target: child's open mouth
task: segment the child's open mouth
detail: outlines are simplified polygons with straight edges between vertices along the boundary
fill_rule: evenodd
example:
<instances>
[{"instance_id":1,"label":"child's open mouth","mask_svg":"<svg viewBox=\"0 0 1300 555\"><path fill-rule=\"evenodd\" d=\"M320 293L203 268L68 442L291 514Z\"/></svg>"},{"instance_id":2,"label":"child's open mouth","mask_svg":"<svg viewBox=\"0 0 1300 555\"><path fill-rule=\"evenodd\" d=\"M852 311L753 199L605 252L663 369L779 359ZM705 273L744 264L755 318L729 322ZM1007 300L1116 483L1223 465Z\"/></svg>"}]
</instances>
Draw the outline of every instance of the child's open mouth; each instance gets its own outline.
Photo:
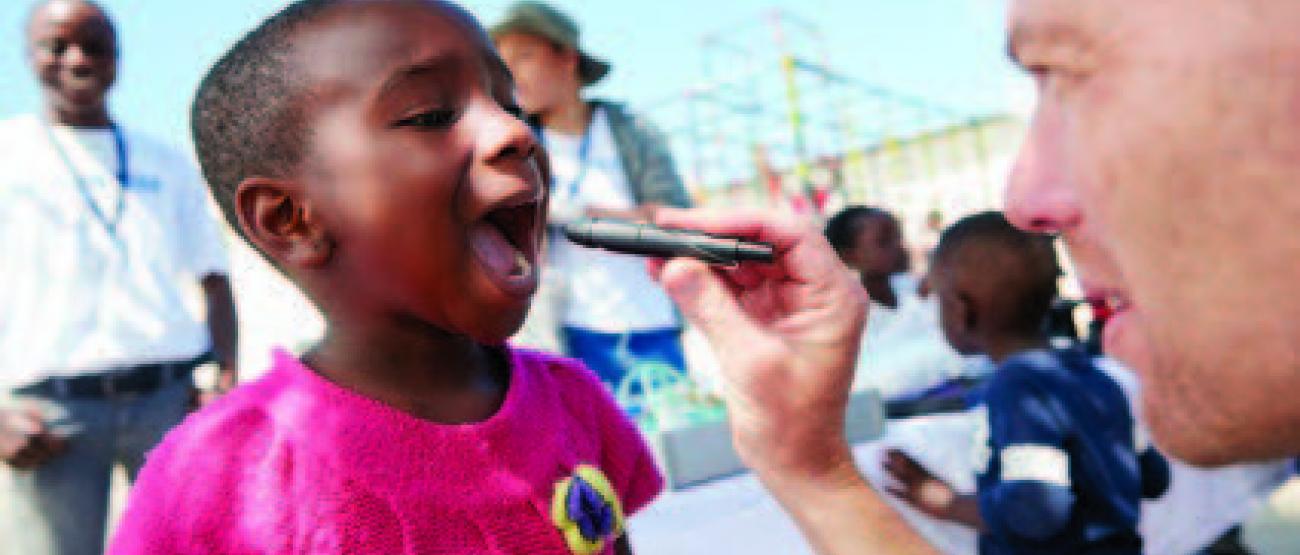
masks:
<instances>
[{"instance_id":1,"label":"child's open mouth","mask_svg":"<svg viewBox=\"0 0 1300 555\"><path fill-rule=\"evenodd\" d=\"M522 203L500 207L489 212L471 227L469 234L471 246L476 256L496 285L509 295L519 297L530 297L537 286L537 252L539 244L540 204L531 199Z\"/></svg>"}]
</instances>

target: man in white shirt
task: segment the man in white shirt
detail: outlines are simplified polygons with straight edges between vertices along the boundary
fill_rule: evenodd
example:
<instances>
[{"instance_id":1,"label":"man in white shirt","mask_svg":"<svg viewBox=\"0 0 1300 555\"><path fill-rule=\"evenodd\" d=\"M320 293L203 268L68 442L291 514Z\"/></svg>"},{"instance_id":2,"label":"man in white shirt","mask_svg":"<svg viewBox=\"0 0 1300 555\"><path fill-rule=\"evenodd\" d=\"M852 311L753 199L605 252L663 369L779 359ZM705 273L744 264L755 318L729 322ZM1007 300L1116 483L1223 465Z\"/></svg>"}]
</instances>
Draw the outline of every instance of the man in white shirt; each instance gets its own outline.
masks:
<instances>
[{"instance_id":1,"label":"man in white shirt","mask_svg":"<svg viewBox=\"0 0 1300 555\"><path fill-rule=\"evenodd\" d=\"M188 158L144 136L120 127L108 114L106 95L116 76L117 39L109 17L96 5L80 0L48 0L35 7L27 27L27 52L43 92L44 113L0 121L0 410L0 459L11 476L2 544L16 553L99 553L103 547L111 471L119 463L133 479L149 449L186 414L193 400L192 369L209 359L220 365L219 388L236 382L236 319L221 237L211 215L203 187ZM201 286L206 305L206 324L186 308L186 287Z\"/></svg>"},{"instance_id":2,"label":"man in white shirt","mask_svg":"<svg viewBox=\"0 0 1300 555\"><path fill-rule=\"evenodd\" d=\"M611 67L579 49L578 27L568 17L543 3L519 2L491 32L514 76L523 108L539 117L554 177L550 205L551 223L562 223L584 217L647 220L659 206L686 206L690 203L662 136L642 119L627 113L620 104L582 99L582 89L602 79ZM615 388L638 361L662 362L686 370L680 339L682 323L671 300L649 276L642 259L579 246L557 235L550 244L550 271L559 290L558 318L566 353L582 360L608 384Z\"/></svg>"}]
</instances>

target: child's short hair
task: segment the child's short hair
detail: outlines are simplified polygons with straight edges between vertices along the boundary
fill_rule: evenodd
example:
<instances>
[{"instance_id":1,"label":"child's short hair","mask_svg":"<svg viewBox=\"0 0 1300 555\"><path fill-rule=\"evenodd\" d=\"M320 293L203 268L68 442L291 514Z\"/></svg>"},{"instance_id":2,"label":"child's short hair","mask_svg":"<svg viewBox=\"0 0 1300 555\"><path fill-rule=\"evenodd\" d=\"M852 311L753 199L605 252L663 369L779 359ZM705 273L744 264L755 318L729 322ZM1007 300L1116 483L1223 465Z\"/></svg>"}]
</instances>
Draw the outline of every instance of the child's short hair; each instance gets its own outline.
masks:
<instances>
[{"instance_id":1,"label":"child's short hair","mask_svg":"<svg viewBox=\"0 0 1300 555\"><path fill-rule=\"evenodd\" d=\"M975 289L990 297L984 300L995 312L993 316L1004 330L1020 332L1041 332L1047 314L1057 294L1057 279L1060 273L1052 238L1048 236L1028 233L1016 228L1000 212L990 211L967 216L956 222L942 233L934 255L935 270L951 273L956 279L977 284Z\"/></svg>"},{"instance_id":2,"label":"child's short hair","mask_svg":"<svg viewBox=\"0 0 1300 555\"><path fill-rule=\"evenodd\" d=\"M236 216L234 194L239 183L249 176L286 177L298 167L307 141L306 115L304 111L304 77L292 60L292 40L297 31L342 0L299 0L289 5L244 36L213 65L198 87L191 111L191 122L194 145L203 174L222 213L233 228L247 240Z\"/></svg>"},{"instance_id":3,"label":"child's short hair","mask_svg":"<svg viewBox=\"0 0 1300 555\"><path fill-rule=\"evenodd\" d=\"M825 229L825 236L836 252L843 253L852 248L862 228L863 222L871 218L883 218L894 219L893 215L882 209L874 206L854 205L843 209L828 220Z\"/></svg>"}]
</instances>

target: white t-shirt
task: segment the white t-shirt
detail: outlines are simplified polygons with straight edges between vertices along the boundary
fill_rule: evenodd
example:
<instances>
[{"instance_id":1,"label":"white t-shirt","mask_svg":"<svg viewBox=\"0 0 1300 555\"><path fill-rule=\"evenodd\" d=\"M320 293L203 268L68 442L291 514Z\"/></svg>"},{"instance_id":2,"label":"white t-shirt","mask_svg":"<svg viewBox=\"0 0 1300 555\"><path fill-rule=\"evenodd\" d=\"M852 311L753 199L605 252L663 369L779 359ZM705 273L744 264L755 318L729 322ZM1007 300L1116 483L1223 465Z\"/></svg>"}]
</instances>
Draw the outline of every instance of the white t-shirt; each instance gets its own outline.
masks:
<instances>
[{"instance_id":1,"label":"white t-shirt","mask_svg":"<svg viewBox=\"0 0 1300 555\"><path fill-rule=\"evenodd\" d=\"M680 327L674 307L666 294L649 275L643 258L583 247L561 238L552 243L550 272L559 272L563 287L561 324L601 332L616 333ZM567 221L581 217L587 208L632 209L636 207L604 110L596 109L592 116L586 169L579 180L581 137L548 131L545 137L555 179L550 208L553 221Z\"/></svg>"},{"instance_id":2,"label":"white t-shirt","mask_svg":"<svg viewBox=\"0 0 1300 555\"><path fill-rule=\"evenodd\" d=\"M186 285L193 287L203 276L228 272L224 246L203 184L189 158L147 137L124 129L129 183L113 235L89 205L74 176L74 170L107 220L113 221L123 189L116 180L118 157L112 132L104 129L49 128L34 116L24 116L0 122L0 390L20 387L50 377L92 374L137 364L193 358L211 348L207 326L186 303ZM65 162L51 141L58 141L69 162Z\"/></svg>"},{"instance_id":3,"label":"white t-shirt","mask_svg":"<svg viewBox=\"0 0 1300 555\"><path fill-rule=\"evenodd\" d=\"M853 386L853 390L876 389L887 399L903 397L923 391L963 374L968 367L967 362L945 341L939 321L938 308L933 298L921 298L916 293L916 280L898 274L890 279L899 303L895 309L873 302L869 309Z\"/></svg>"}]
</instances>

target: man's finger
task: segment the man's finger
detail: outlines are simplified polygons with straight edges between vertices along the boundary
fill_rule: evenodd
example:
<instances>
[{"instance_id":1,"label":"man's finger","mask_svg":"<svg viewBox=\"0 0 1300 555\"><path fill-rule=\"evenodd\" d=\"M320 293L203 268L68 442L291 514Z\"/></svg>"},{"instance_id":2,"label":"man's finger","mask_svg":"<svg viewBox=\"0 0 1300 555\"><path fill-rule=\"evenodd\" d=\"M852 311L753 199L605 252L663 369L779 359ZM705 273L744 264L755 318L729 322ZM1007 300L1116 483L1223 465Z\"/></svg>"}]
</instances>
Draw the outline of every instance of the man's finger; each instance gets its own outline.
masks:
<instances>
[{"instance_id":1,"label":"man's finger","mask_svg":"<svg viewBox=\"0 0 1300 555\"><path fill-rule=\"evenodd\" d=\"M702 262L690 259L675 259L664 263L660 276L664 288L677 303L686 318L699 328L720 351L735 345L743 345L754 333L754 323L745 313L739 301L725 280Z\"/></svg>"}]
</instances>

